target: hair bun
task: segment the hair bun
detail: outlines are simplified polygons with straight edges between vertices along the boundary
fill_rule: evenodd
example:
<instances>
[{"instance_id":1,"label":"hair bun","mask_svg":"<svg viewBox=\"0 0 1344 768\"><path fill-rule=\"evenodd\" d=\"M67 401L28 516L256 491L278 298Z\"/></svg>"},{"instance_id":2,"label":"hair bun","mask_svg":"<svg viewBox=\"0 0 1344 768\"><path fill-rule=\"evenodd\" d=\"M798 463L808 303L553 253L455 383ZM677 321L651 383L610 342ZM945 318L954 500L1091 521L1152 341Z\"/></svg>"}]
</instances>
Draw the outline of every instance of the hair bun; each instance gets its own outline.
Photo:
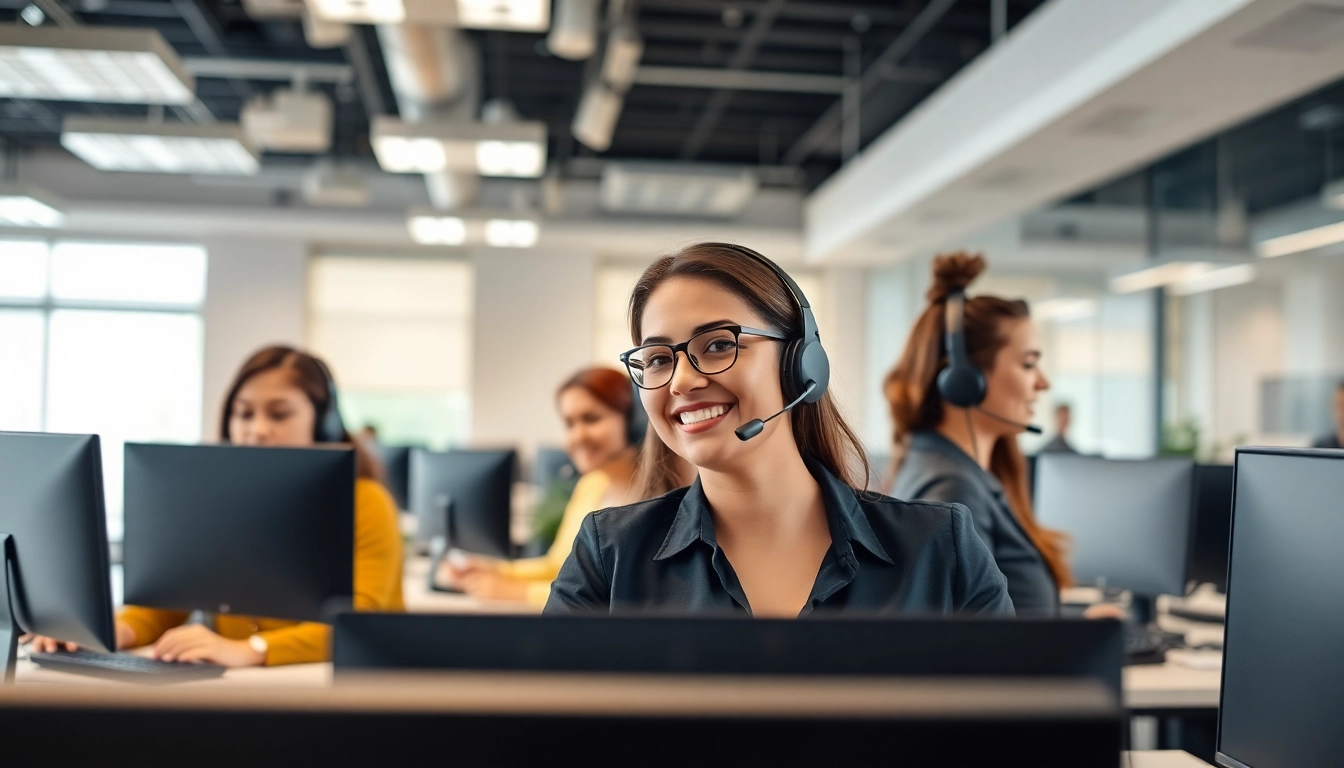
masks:
<instances>
[{"instance_id":1,"label":"hair bun","mask_svg":"<svg viewBox=\"0 0 1344 768\"><path fill-rule=\"evenodd\" d=\"M931 305L945 301L950 294L956 291L964 291L986 268L986 262L982 255L963 251L937 255L932 266L933 282L926 294L927 300Z\"/></svg>"}]
</instances>

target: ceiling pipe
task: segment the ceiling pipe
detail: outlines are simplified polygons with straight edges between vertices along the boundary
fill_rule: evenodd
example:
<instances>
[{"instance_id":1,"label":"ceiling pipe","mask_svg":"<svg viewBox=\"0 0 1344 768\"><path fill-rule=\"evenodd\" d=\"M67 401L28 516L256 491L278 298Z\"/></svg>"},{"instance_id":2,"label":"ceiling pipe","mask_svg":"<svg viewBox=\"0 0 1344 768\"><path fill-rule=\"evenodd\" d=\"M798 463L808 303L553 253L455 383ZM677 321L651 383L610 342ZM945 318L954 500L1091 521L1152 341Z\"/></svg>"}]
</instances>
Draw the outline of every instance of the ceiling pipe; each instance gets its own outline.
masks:
<instances>
[{"instance_id":1,"label":"ceiling pipe","mask_svg":"<svg viewBox=\"0 0 1344 768\"><path fill-rule=\"evenodd\" d=\"M378 25L377 32L386 63L389 77L402 119L409 123L438 119L475 121L480 107L480 55L474 44L456 29L412 24ZM431 204L437 209L450 209L475 203L480 179L475 175L443 171L424 175Z\"/></svg>"}]
</instances>

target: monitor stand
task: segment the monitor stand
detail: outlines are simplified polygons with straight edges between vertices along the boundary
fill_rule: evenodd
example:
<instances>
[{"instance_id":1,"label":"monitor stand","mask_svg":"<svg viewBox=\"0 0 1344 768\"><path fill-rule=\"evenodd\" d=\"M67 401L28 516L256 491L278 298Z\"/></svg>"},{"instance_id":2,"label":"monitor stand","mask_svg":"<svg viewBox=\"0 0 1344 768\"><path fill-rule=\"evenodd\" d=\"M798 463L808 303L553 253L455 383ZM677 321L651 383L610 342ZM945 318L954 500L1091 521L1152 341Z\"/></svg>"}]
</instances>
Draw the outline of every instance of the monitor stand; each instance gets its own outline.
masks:
<instances>
[{"instance_id":1,"label":"monitor stand","mask_svg":"<svg viewBox=\"0 0 1344 768\"><path fill-rule=\"evenodd\" d=\"M1142 628L1154 625L1156 620L1156 601L1154 597L1132 593L1129 611L1131 620L1134 625Z\"/></svg>"},{"instance_id":2,"label":"monitor stand","mask_svg":"<svg viewBox=\"0 0 1344 768\"><path fill-rule=\"evenodd\" d=\"M428 589L432 591L453 594L463 594L463 590L452 586L446 586L439 584L436 578L439 571L451 551L455 537L455 502L449 497L440 497L439 503L443 517L445 535L441 537L432 537L430 544L431 563L428 574Z\"/></svg>"},{"instance_id":3,"label":"monitor stand","mask_svg":"<svg viewBox=\"0 0 1344 768\"><path fill-rule=\"evenodd\" d=\"M17 596L19 592L18 575L13 538L10 534L0 533L0 653L4 653L3 662L3 679L0 683L7 684L13 683L17 659L18 638L22 632L19 617Z\"/></svg>"}]
</instances>

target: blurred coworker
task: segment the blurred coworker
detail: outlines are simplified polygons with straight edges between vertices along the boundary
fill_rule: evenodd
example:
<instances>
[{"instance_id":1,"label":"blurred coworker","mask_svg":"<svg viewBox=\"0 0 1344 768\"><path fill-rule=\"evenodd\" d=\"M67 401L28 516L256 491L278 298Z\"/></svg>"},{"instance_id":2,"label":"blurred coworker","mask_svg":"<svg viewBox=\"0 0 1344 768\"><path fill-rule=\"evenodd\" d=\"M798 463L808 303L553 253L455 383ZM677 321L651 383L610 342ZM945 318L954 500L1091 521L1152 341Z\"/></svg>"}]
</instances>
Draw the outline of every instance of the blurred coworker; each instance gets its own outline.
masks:
<instances>
[{"instance_id":1,"label":"blurred coworker","mask_svg":"<svg viewBox=\"0 0 1344 768\"><path fill-rule=\"evenodd\" d=\"M1336 388L1334 400L1334 410L1335 430L1333 434L1322 437L1315 442L1313 447L1337 449L1344 448L1344 381L1341 381Z\"/></svg>"},{"instance_id":2,"label":"blurred coworker","mask_svg":"<svg viewBox=\"0 0 1344 768\"><path fill-rule=\"evenodd\" d=\"M595 510L624 505L636 500L633 485L638 444L643 437L643 416L626 375L614 369L597 367L580 371L561 385L556 396L557 409L565 425L565 450L581 476L567 505L555 539L544 556L508 562L472 556L463 564L450 565L451 581L477 598L524 602L543 607L550 593L550 586L571 551L584 517Z\"/></svg>"},{"instance_id":3,"label":"blurred coworker","mask_svg":"<svg viewBox=\"0 0 1344 768\"><path fill-rule=\"evenodd\" d=\"M1053 438L1040 448L1040 453L1078 453L1067 440L1067 434L1071 424L1071 407L1067 404L1058 404L1054 410L1055 433Z\"/></svg>"},{"instance_id":4,"label":"blurred coworker","mask_svg":"<svg viewBox=\"0 0 1344 768\"><path fill-rule=\"evenodd\" d=\"M216 616L214 631L200 624L186 624L187 612L128 606L115 619L118 650L154 643L154 657L169 661L202 661L233 667L319 662L330 659L330 627L326 624L229 615ZM335 386L322 360L289 347L276 346L260 350L245 362L227 393L221 419L221 442L247 446L310 447L316 444L321 422L335 406ZM402 543L394 500L376 478L381 470L373 456L347 433L341 442L351 444L356 451L354 608L366 611L402 611ZM55 651L56 641L39 637L39 650Z\"/></svg>"},{"instance_id":5,"label":"blurred coworker","mask_svg":"<svg viewBox=\"0 0 1344 768\"><path fill-rule=\"evenodd\" d=\"M741 246L703 242L653 262L634 287L630 310L632 339L638 346L622 355L654 429L642 448L640 478L649 495L669 485L677 471L674 455L686 459L700 474L693 485L632 506L601 511L585 517L570 555L553 584L545 613L617 613L644 610L674 613L723 613L783 617L823 614L977 613L1012 614L1005 584L964 509L936 504L909 504L863 491L868 473L862 447L825 388L829 374L812 314L796 285L766 258ZM762 424L792 402L797 407Z\"/></svg>"},{"instance_id":6,"label":"blurred coworker","mask_svg":"<svg viewBox=\"0 0 1344 768\"><path fill-rule=\"evenodd\" d=\"M1039 526L1033 516L1025 462L1016 438L1034 418L1033 403L1050 384L1038 365L1041 355L1039 339L1025 302L984 295L965 299L963 329L967 361L984 375L984 399L978 408L958 408L944 402L936 379L949 364L945 335L949 296L958 295L986 268L984 258L956 252L934 259L933 283L927 293L928 305L914 325L899 361L886 378L884 390L892 410L899 467L890 493L901 498L961 503L969 509L980 537L992 552L1019 615L1053 615L1059 611L1059 589L1070 584L1071 577L1064 553L1064 535Z\"/></svg>"}]
</instances>

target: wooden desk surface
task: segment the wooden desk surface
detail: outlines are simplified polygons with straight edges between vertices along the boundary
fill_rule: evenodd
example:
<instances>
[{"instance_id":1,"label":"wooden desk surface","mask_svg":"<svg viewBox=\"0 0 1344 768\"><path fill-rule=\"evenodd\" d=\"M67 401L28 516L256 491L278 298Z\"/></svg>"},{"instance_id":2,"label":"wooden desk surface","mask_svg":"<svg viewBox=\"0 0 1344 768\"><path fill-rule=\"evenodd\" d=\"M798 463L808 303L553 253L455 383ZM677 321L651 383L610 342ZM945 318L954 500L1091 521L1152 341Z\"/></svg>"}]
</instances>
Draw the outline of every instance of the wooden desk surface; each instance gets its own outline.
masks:
<instances>
[{"instance_id":1,"label":"wooden desk surface","mask_svg":"<svg viewBox=\"0 0 1344 768\"><path fill-rule=\"evenodd\" d=\"M1123 669L1122 683L1125 706L1131 710L1148 710L1202 708L1218 708L1222 672L1218 669L1195 669L1168 661L1162 664L1128 666Z\"/></svg>"},{"instance_id":2,"label":"wooden desk surface","mask_svg":"<svg viewBox=\"0 0 1344 768\"><path fill-rule=\"evenodd\" d=\"M1184 751L1176 750L1156 750L1154 751L1133 751L1124 753L1121 763L1122 768L1208 768L1209 764Z\"/></svg>"}]
</instances>

